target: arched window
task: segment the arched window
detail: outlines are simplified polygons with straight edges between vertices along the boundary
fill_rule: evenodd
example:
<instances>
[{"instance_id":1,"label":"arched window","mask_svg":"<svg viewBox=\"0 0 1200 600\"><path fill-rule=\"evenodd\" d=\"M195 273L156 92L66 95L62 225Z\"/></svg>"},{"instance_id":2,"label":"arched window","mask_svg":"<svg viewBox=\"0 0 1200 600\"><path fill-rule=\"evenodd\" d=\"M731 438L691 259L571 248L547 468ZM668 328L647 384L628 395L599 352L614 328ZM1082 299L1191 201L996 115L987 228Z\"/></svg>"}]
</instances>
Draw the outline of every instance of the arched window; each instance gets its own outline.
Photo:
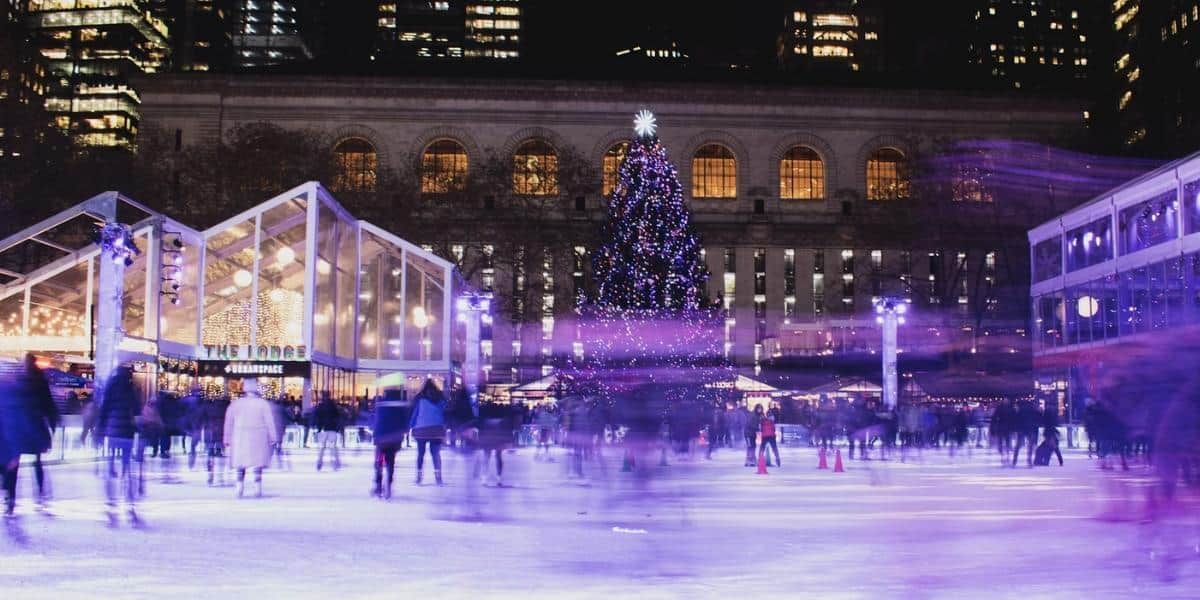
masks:
<instances>
[{"instance_id":1,"label":"arched window","mask_svg":"<svg viewBox=\"0 0 1200 600\"><path fill-rule=\"evenodd\" d=\"M558 159L555 149L544 140L529 140L520 145L514 153L513 190L517 195L549 196L558 194Z\"/></svg>"},{"instance_id":2,"label":"arched window","mask_svg":"<svg viewBox=\"0 0 1200 600\"><path fill-rule=\"evenodd\" d=\"M468 159L464 147L454 140L444 139L430 144L422 154L421 169L421 192L425 194L443 194L464 190L468 168Z\"/></svg>"},{"instance_id":3,"label":"arched window","mask_svg":"<svg viewBox=\"0 0 1200 600\"><path fill-rule=\"evenodd\" d=\"M350 138L338 143L333 152L334 164L334 173L332 185L332 190L340 192L375 192L377 180L377 155L374 147L368 141L358 138Z\"/></svg>"},{"instance_id":4,"label":"arched window","mask_svg":"<svg viewBox=\"0 0 1200 600\"><path fill-rule=\"evenodd\" d=\"M895 200L909 197L910 187L907 170L907 162L903 153L893 148L881 148L872 152L867 161L867 200Z\"/></svg>"},{"instance_id":5,"label":"arched window","mask_svg":"<svg viewBox=\"0 0 1200 600\"><path fill-rule=\"evenodd\" d=\"M630 147L629 142L621 142L610 147L603 157L602 166L602 195L606 197L610 195L616 187L620 167L624 160Z\"/></svg>"},{"instance_id":6,"label":"arched window","mask_svg":"<svg viewBox=\"0 0 1200 600\"><path fill-rule=\"evenodd\" d=\"M737 167L736 160L732 152L726 147L716 144L707 144L699 149L692 158L692 198L735 198L737 194Z\"/></svg>"},{"instance_id":7,"label":"arched window","mask_svg":"<svg viewBox=\"0 0 1200 600\"><path fill-rule=\"evenodd\" d=\"M780 162L780 198L785 199L813 200L824 198L824 165L819 155L813 149L802 146L795 146L787 151Z\"/></svg>"}]
</instances>

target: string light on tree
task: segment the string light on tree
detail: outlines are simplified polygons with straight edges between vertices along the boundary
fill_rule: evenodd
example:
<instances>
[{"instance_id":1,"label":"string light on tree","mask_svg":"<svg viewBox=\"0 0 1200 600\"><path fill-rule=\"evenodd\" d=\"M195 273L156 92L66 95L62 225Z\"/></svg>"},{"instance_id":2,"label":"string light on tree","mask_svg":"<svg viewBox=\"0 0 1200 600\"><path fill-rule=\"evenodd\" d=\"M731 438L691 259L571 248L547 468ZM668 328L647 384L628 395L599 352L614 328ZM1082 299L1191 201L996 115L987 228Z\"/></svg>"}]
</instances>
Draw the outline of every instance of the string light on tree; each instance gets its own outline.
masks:
<instances>
[{"instance_id":1,"label":"string light on tree","mask_svg":"<svg viewBox=\"0 0 1200 600\"><path fill-rule=\"evenodd\" d=\"M712 369L726 369L721 343L719 314L703 295L708 277L675 166L656 136L656 118L646 109L634 116L634 137L617 173L617 179L608 203L608 220L603 233L604 242L592 256L597 291L581 306L584 352L577 352L570 377L578 393L611 397L618 389L648 384L666 384L676 390L695 387L714 376Z\"/></svg>"}]
</instances>

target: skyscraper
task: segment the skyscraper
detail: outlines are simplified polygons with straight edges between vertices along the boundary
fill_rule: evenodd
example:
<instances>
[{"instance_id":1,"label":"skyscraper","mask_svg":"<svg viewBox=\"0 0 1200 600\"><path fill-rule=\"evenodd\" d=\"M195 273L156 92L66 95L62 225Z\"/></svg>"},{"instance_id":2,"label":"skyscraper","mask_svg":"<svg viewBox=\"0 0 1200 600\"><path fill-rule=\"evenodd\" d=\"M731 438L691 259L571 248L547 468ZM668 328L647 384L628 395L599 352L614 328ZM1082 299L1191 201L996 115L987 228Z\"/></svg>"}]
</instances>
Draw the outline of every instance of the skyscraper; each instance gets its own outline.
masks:
<instances>
[{"instance_id":1,"label":"skyscraper","mask_svg":"<svg viewBox=\"0 0 1200 600\"><path fill-rule=\"evenodd\" d=\"M231 16L235 0L157 0L156 14L167 23L170 34L172 54L171 69L177 72L227 71L232 67L233 45Z\"/></svg>"},{"instance_id":2,"label":"skyscraper","mask_svg":"<svg viewBox=\"0 0 1200 600\"><path fill-rule=\"evenodd\" d=\"M415 0L384 0L379 2L375 45L373 55L375 60L387 62L416 60L463 59L513 60L521 56L522 7L519 0L447 0L437 1Z\"/></svg>"},{"instance_id":3,"label":"skyscraper","mask_svg":"<svg viewBox=\"0 0 1200 600\"><path fill-rule=\"evenodd\" d=\"M477 58L508 60L520 58L522 18L521 0L476 0L466 3L465 42L464 55L469 58Z\"/></svg>"},{"instance_id":4,"label":"skyscraper","mask_svg":"<svg viewBox=\"0 0 1200 600\"><path fill-rule=\"evenodd\" d=\"M883 13L881 4L876 0L791 0L784 21L784 29L777 42L777 55L781 68L791 71L859 72L878 72L883 70L883 56L881 40Z\"/></svg>"},{"instance_id":5,"label":"skyscraper","mask_svg":"<svg viewBox=\"0 0 1200 600\"><path fill-rule=\"evenodd\" d=\"M975 8L970 28L969 57L981 75L1004 87L1028 89L1087 92L1090 74L1094 68L1096 36L1102 32L1096 26L1104 3L1078 0L974 0Z\"/></svg>"},{"instance_id":6,"label":"skyscraper","mask_svg":"<svg viewBox=\"0 0 1200 600\"><path fill-rule=\"evenodd\" d=\"M25 21L32 43L46 60L49 73L45 105L56 127L70 134L76 144L88 146L129 146L137 131L139 97L129 83L134 76L161 71L168 57L168 29L164 22L153 14L153 4L148 0L103 1L99 0L27 0Z\"/></svg>"},{"instance_id":7,"label":"skyscraper","mask_svg":"<svg viewBox=\"0 0 1200 600\"><path fill-rule=\"evenodd\" d=\"M460 1L389 0L379 3L374 59L387 62L414 59L458 59L463 57L465 41L465 27L466 3Z\"/></svg>"},{"instance_id":8,"label":"skyscraper","mask_svg":"<svg viewBox=\"0 0 1200 600\"><path fill-rule=\"evenodd\" d=\"M1111 3L1110 25L1114 33L1111 84L1102 111L1112 117L1114 139L1108 140L1115 148L1128 152L1161 156L1175 156L1194 151L1200 146L1200 87L1196 80L1200 77L1200 3L1195 0L1116 0Z\"/></svg>"},{"instance_id":9,"label":"skyscraper","mask_svg":"<svg viewBox=\"0 0 1200 600\"><path fill-rule=\"evenodd\" d=\"M28 34L22 22L21 0L0 0L0 172L10 172L39 143L49 124L44 112L44 96L46 73L45 62L31 46ZM7 195L0 180L0 201Z\"/></svg>"},{"instance_id":10,"label":"skyscraper","mask_svg":"<svg viewBox=\"0 0 1200 600\"><path fill-rule=\"evenodd\" d=\"M235 0L232 10L232 39L235 67L245 69L276 66L313 59L316 40L317 4L311 0Z\"/></svg>"}]
</instances>

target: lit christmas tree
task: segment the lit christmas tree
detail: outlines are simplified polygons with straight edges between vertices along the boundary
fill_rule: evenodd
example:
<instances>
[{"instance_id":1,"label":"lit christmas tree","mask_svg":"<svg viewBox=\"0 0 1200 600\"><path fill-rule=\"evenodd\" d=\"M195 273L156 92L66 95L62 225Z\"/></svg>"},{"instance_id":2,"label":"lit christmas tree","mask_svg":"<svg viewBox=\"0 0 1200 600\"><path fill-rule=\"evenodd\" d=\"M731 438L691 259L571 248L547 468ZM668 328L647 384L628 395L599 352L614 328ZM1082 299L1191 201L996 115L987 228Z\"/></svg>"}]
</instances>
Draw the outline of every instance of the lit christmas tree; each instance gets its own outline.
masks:
<instances>
[{"instance_id":1,"label":"lit christmas tree","mask_svg":"<svg viewBox=\"0 0 1200 600\"><path fill-rule=\"evenodd\" d=\"M654 135L654 116L644 110L635 122L638 133L618 171L618 178L608 205L609 220L605 230L605 242L595 253L593 261L598 290L592 305L605 308L655 310L696 310L701 308L708 274L700 253L700 243L692 228L675 166L669 160L665 149Z\"/></svg>"},{"instance_id":2,"label":"lit christmas tree","mask_svg":"<svg viewBox=\"0 0 1200 600\"><path fill-rule=\"evenodd\" d=\"M649 111L641 111L635 120L636 137L632 140L608 204L608 222L604 230L604 244L596 250L592 261L597 291L581 309L581 335L586 356L576 358L571 378L576 392L607 397L621 389L664 384L679 392L680 386L692 388L715 379L711 369L726 371L721 332L722 316L704 297L708 273L702 258L700 241L693 229L676 169L655 134L655 119Z\"/></svg>"}]
</instances>

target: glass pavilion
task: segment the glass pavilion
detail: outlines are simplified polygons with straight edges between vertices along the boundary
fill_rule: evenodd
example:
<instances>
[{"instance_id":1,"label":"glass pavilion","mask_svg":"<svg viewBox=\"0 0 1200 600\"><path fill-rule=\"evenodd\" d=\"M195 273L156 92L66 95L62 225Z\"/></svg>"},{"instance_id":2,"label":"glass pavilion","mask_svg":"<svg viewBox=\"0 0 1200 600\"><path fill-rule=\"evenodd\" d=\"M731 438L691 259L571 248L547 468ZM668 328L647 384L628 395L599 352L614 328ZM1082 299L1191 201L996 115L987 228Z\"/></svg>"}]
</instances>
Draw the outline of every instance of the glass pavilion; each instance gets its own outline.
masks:
<instances>
[{"instance_id":1,"label":"glass pavilion","mask_svg":"<svg viewBox=\"0 0 1200 600\"><path fill-rule=\"evenodd\" d=\"M1029 231L1034 358L1039 388L1060 403L1069 402L1078 417L1086 399L1098 396L1103 373L1120 357L1135 356L1139 348L1195 335L1200 329L1200 153L1196 153L1132 180ZM1151 395L1164 393L1147 387L1136 392Z\"/></svg>"},{"instance_id":2,"label":"glass pavilion","mask_svg":"<svg viewBox=\"0 0 1200 600\"><path fill-rule=\"evenodd\" d=\"M386 389L413 389L429 376L443 386L456 383L464 350L463 329L453 315L458 277L452 263L349 214L319 182L308 182L204 231L197 231L115 192L103 193L0 242L0 355L15 357L29 352L85 375L96 348L94 325L100 273L100 251L91 238L95 225L114 218L130 226L142 251L124 271L123 338L118 345L121 360L133 362L146 391L180 391L195 383L216 389L243 374L280 375L263 379L270 393L312 399L315 392L328 391L339 400L379 394Z\"/></svg>"}]
</instances>

